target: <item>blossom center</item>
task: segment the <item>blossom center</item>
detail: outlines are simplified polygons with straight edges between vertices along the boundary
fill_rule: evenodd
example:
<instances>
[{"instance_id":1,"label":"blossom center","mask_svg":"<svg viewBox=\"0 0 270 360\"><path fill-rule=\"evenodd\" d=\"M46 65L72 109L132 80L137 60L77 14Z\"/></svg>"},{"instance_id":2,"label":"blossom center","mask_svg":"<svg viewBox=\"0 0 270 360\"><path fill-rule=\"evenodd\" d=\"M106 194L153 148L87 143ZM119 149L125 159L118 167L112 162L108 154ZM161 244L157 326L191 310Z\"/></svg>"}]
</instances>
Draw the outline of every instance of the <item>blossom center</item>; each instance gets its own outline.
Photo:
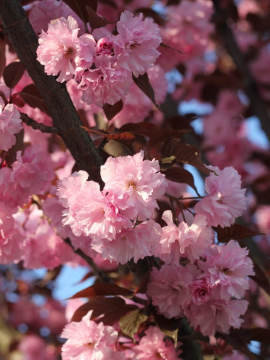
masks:
<instances>
[{"instance_id":1,"label":"blossom center","mask_svg":"<svg viewBox=\"0 0 270 360\"><path fill-rule=\"evenodd\" d=\"M136 182L135 182L132 180L130 180L129 182L128 180L127 187L128 188L132 187L134 189L132 190L137 190L137 186Z\"/></svg>"},{"instance_id":2,"label":"blossom center","mask_svg":"<svg viewBox=\"0 0 270 360\"><path fill-rule=\"evenodd\" d=\"M138 47L140 45L136 42L132 42L129 46L130 49L134 49Z\"/></svg>"},{"instance_id":3,"label":"blossom center","mask_svg":"<svg viewBox=\"0 0 270 360\"><path fill-rule=\"evenodd\" d=\"M100 55L106 55L113 56L114 54L113 43L107 39L105 38L101 38L103 39L100 39L97 45L97 50L96 54L99 56Z\"/></svg>"},{"instance_id":4,"label":"blossom center","mask_svg":"<svg viewBox=\"0 0 270 360\"><path fill-rule=\"evenodd\" d=\"M230 269L228 268L223 268L222 271L225 275L231 275L232 274Z\"/></svg>"},{"instance_id":5,"label":"blossom center","mask_svg":"<svg viewBox=\"0 0 270 360\"><path fill-rule=\"evenodd\" d=\"M68 58L72 57L74 54L74 48L70 47L69 47L65 50L64 55L67 59Z\"/></svg>"}]
</instances>

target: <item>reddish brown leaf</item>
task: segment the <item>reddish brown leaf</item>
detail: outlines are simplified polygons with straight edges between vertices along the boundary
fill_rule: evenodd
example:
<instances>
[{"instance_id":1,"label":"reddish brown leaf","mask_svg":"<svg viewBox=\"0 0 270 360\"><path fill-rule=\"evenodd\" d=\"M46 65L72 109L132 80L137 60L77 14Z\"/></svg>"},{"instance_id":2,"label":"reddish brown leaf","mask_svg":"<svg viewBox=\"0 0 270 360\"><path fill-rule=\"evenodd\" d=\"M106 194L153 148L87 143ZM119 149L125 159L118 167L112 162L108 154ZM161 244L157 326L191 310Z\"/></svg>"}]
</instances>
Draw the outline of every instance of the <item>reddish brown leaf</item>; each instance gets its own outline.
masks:
<instances>
[{"instance_id":1,"label":"reddish brown leaf","mask_svg":"<svg viewBox=\"0 0 270 360\"><path fill-rule=\"evenodd\" d=\"M255 236L260 234L259 232L251 229L245 226L238 224L234 224L230 227L224 227L226 228L216 227L215 230L216 231L218 236L218 240L221 242L226 242L232 239L236 240L240 240L246 238Z\"/></svg>"},{"instance_id":2,"label":"reddish brown leaf","mask_svg":"<svg viewBox=\"0 0 270 360\"><path fill-rule=\"evenodd\" d=\"M170 142L165 145L163 150L166 156L170 156L174 155L176 157L176 161L183 164L188 164L192 165L202 172L208 175L210 172L208 168L203 164L200 158L200 154L197 148L189 144L184 143L182 142L177 139L171 139Z\"/></svg>"},{"instance_id":3,"label":"reddish brown leaf","mask_svg":"<svg viewBox=\"0 0 270 360\"><path fill-rule=\"evenodd\" d=\"M197 116L196 114L190 113L191 114L179 115L173 116L166 119L166 122L170 124L174 129L192 129L190 123L197 118Z\"/></svg>"},{"instance_id":4,"label":"reddish brown leaf","mask_svg":"<svg viewBox=\"0 0 270 360\"><path fill-rule=\"evenodd\" d=\"M44 101L40 95L37 89L34 84L30 84L24 88L23 89L19 94L27 104L34 108L39 108L41 111L46 112L47 112L46 107Z\"/></svg>"},{"instance_id":5,"label":"reddish brown leaf","mask_svg":"<svg viewBox=\"0 0 270 360\"><path fill-rule=\"evenodd\" d=\"M146 17L150 17L159 25L164 25L165 22L163 18L157 12L150 8L144 7L136 9L135 13L141 13Z\"/></svg>"},{"instance_id":6,"label":"reddish brown leaf","mask_svg":"<svg viewBox=\"0 0 270 360\"><path fill-rule=\"evenodd\" d=\"M35 1L36 0L22 0L21 2L22 6L28 5Z\"/></svg>"},{"instance_id":7,"label":"reddish brown leaf","mask_svg":"<svg viewBox=\"0 0 270 360\"><path fill-rule=\"evenodd\" d=\"M183 168L179 167L170 167L172 168L168 168L165 172L166 177L170 180L177 182L188 184L190 186L198 193L198 192L194 183L194 179L192 174L188 171Z\"/></svg>"},{"instance_id":8,"label":"reddish brown leaf","mask_svg":"<svg viewBox=\"0 0 270 360\"><path fill-rule=\"evenodd\" d=\"M78 308L75 312L72 317L72 321L76 322L80 322L83 317L91 310L92 310L92 306L93 306L91 302L87 302Z\"/></svg>"},{"instance_id":9,"label":"reddish brown leaf","mask_svg":"<svg viewBox=\"0 0 270 360\"><path fill-rule=\"evenodd\" d=\"M158 104L156 103L154 91L148 77L147 73L146 73L142 75L140 75L137 77L136 78L133 74L132 76L135 83L144 93L152 102L158 109Z\"/></svg>"},{"instance_id":10,"label":"reddish brown leaf","mask_svg":"<svg viewBox=\"0 0 270 360\"><path fill-rule=\"evenodd\" d=\"M121 127L121 130L128 131L132 132L137 135L147 136L150 137L154 135L155 133L160 132L160 129L155 125L150 123L142 122L141 123L131 124L127 124Z\"/></svg>"},{"instance_id":11,"label":"reddish brown leaf","mask_svg":"<svg viewBox=\"0 0 270 360\"><path fill-rule=\"evenodd\" d=\"M95 319L98 318L98 320L103 322L106 325L111 325L118 321L122 317L130 311L137 309L137 307L133 305L127 305L124 300L118 297L105 297L99 296L89 300L88 302L77 309L72 317L72 321L81 321L82 317L86 315L88 311L93 310L92 314L91 319Z\"/></svg>"},{"instance_id":12,"label":"reddish brown leaf","mask_svg":"<svg viewBox=\"0 0 270 360\"><path fill-rule=\"evenodd\" d=\"M180 0L167 0L167 4L168 6L173 5L177 5L182 1Z\"/></svg>"},{"instance_id":13,"label":"reddish brown leaf","mask_svg":"<svg viewBox=\"0 0 270 360\"><path fill-rule=\"evenodd\" d=\"M19 61L18 61L10 63L8 66L5 67L3 74L4 80L6 84L9 88L14 88L14 87L20 80L24 73L25 69L25 68L21 62Z\"/></svg>"},{"instance_id":14,"label":"reddish brown leaf","mask_svg":"<svg viewBox=\"0 0 270 360\"><path fill-rule=\"evenodd\" d=\"M16 134L16 141L15 145L10 148L6 154L5 159L9 167L10 166L11 166L16 159L17 155L17 152L24 149L25 144L24 143L24 130L21 130L20 132Z\"/></svg>"},{"instance_id":15,"label":"reddish brown leaf","mask_svg":"<svg viewBox=\"0 0 270 360\"><path fill-rule=\"evenodd\" d=\"M123 132L119 133L113 134L108 134L106 137L109 139L120 140L125 141L129 141L134 140L135 136L132 133L128 132Z\"/></svg>"},{"instance_id":16,"label":"reddish brown leaf","mask_svg":"<svg viewBox=\"0 0 270 360\"><path fill-rule=\"evenodd\" d=\"M113 105L108 104L104 104L103 109L108 120L110 120L121 111L123 107L123 103L121 99L120 101Z\"/></svg>"},{"instance_id":17,"label":"reddish brown leaf","mask_svg":"<svg viewBox=\"0 0 270 360\"><path fill-rule=\"evenodd\" d=\"M98 16L94 10L90 6L86 5L87 18L90 24L92 29L93 29L105 26L109 24L109 23L105 18Z\"/></svg>"},{"instance_id":18,"label":"reddish brown leaf","mask_svg":"<svg viewBox=\"0 0 270 360\"><path fill-rule=\"evenodd\" d=\"M230 336L240 340L243 342L248 343L253 340L261 342L268 345L269 344L270 334L270 329L264 328L257 328L247 329L244 328L240 329L231 331Z\"/></svg>"},{"instance_id":19,"label":"reddish brown leaf","mask_svg":"<svg viewBox=\"0 0 270 360\"><path fill-rule=\"evenodd\" d=\"M253 276L253 280L269 295L270 295L270 279L268 275L265 271L263 267L259 264L254 261L254 266L255 276Z\"/></svg>"},{"instance_id":20,"label":"reddish brown leaf","mask_svg":"<svg viewBox=\"0 0 270 360\"><path fill-rule=\"evenodd\" d=\"M79 292L72 296L72 298L77 298L86 297L90 298L98 296L102 296L109 295L107 296L114 295L118 295L129 296L133 293L129 290L110 283L104 283L97 281L94 285L87 288Z\"/></svg>"},{"instance_id":21,"label":"reddish brown leaf","mask_svg":"<svg viewBox=\"0 0 270 360\"><path fill-rule=\"evenodd\" d=\"M89 7L95 12L97 8L97 0L64 0L64 1L86 24L89 20L88 11L87 12L87 7Z\"/></svg>"}]
</instances>

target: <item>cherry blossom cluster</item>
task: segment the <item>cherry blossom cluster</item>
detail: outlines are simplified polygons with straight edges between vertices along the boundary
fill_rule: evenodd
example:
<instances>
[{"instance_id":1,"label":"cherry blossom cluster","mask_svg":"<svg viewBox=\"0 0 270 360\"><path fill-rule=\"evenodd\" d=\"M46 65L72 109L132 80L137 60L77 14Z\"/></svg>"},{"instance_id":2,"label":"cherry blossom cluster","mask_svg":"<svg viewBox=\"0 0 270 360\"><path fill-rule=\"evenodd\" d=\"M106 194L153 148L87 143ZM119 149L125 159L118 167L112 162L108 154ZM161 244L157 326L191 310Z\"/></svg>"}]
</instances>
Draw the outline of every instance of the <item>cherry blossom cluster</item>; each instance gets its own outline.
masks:
<instances>
[{"instance_id":1,"label":"cherry blossom cluster","mask_svg":"<svg viewBox=\"0 0 270 360\"><path fill-rule=\"evenodd\" d=\"M220 243L219 231L227 231L243 213L247 222L257 222L257 228L266 235L259 244L269 253L270 209L262 195L257 207L256 196L268 186L267 154L249 140L244 118L254 114L252 102L243 93L234 59L226 54L226 47L215 27L215 9L211 0L181 0L165 7L165 2L156 2L154 8L151 0L118 0L97 2L96 17L109 25L96 28L94 23L86 23L62 0L36 0L26 5L29 19L39 38L37 57L47 74L57 77L57 82L65 83L70 97L93 141L100 148L106 162L100 168L100 183L91 180L91 173L80 170L59 135L44 134L23 123L20 113L25 113L38 124L52 126L53 121L48 114L23 98L22 91L33 82L26 71L14 87L8 88L4 82L11 75L6 72L0 82L0 264L18 263L18 268L36 269L42 267L58 270L61 265L88 265L75 252L83 251L84 257L93 262L93 273L108 277L112 285L123 286L136 293L135 297L122 297L127 305L135 306L139 313L147 318L136 330L133 338L125 336L120 319L108 325L90 311L77 323L73 313L86 302L76 299L68 302L65 321L63 306L51 299L41 307L25 297L24 288L15 290L19 300L12 304L8 320L15 327L25 324L28 329L17 348L25 359L55 360L61 355L63 360L106 359L175 360L181 357L181 341L185 342L185 336L179 331L175 344L159 322L182 324L182 320L209 339L209 347L221 340L218 333L229 333L230 329L248 325L267 327L267 320L254 313L244 319L248 304L247 289L252 291L253 300L257 298L266 314L268 304L250 277L255 275L248 249L240 246L235 237ZM267 6L267 1L242 0L234 4L238 14L228 7L228 23L249 66L264 100L269 101L269 49L263 33L253 31ZM186 154L179 153L169 157L167 150L179 135L182 149L182 133L193 132L192 111L186 119L181 112L183 102L195 99L199 103L211 103L210 109L200 120L204 132L197 138L212 166L197 165L207 173L203 196L186 195L187 185L168 180L171 170L185 171ZM125 153L136 155L110 157L103 146L110 137L118 140ZM155 102L137 85L145 73L148 77L154 94ZM220 353L224 360L247 360L245 356L231 349ZM106 116L106 104L114 105L121 100L122 109L110 120ZM8 45L5 50L6 65L19 62L17 56ZM49 328L51 336L46 339L32 334L32 329ZM126 124L144 122L124 130L134 141L121 138L121 127ZM66 340L61 350L55 346L57 336L64 327L61 337ZM179 81L167 91L172 73ZM167 96L164 113L152 104L161 104ZM245 188L255 179L252 189L246 197ZM142 281L139 273L144 266L148 269ZM29 299L37 290L29 286ZM122 277L121 270L131 272ZM51 296L51 283L46 289ZM252 212L245 214L248 204Z\"/></svg>"},{"instance_id":2,"label":"cherry blossom cluster","mask_svg":"<svg viewBox=\"0 0 270 360\"><path fill-rule=\"evenodd\" d=\"M113 105L124 97L133 83L132 74L136 76L141 75L148 71L154 64L159 55L158 47L161 42L160 30L150 17L143 19L142 13L136 16L126 10L122 14L116 25L117 35L115 35L106 28L95 29L92 34L86 33L79 35L80 30L77 21L71 16L50 21L47 32L43 31L39 38L39 45L37 51L37 59L45 68L45 72L50 75L58 75L57 80L61 82L75 79L78 87L82 92L82 100L89 104L95 104L102 107L106 103Z\"/></svg>"},{"instance_id":3,"label":"cherry blossom cluster","mask_svg":"<svg viewBox=\"0 0 270 360\"><path fill-rule=\"evenodd\" d=\"M157 250L160 231L160 225L153 220L155 210L158 206L157 199L163 196L166 190L166 180L164 175L160 173L158 161L143 160L144 153L140 152L133 156L120 157L114 158L110 157L101 168L101 177L105 184L102 192L98 183L88 180L88 174L83 171L76 172L61 181L58 191L58 195L64 208L63 217L63 225L68 225L76 237L83 235L91 248L101 254L103 258L116 261L123 264L134 258L136 262L143 257L154 255ZM78 243L73 239L74 246L79 247Z\"/></svg>"},{"instance_id":4,"label":"cherry blossom cluster","mask_svg":"<svg viewBox=\"0 0 270 360\"><path fill-rule=\"evenodd\" d=\"M172 342L164 340L165 336L158 327L152 326L147 329L145 334L137 344L130 347L120 344L120 334L116 331L114 327L105 325L101 322L97 324L95 321L91 320L92 311L89 311L80 322L72 322L66 325L61 336L67 340L62 349L62 356L63 360L69 360L71 359L78 360L86 358L107 360L111 359L120 360L136 359L147 360L153 360L161 358L171 360L177 360L179 358Z\"/></svg>"},{"instance_id":5,"label":"cherry blossom cluster","mask_svg":"<svg viewBox=\"0 0 270 360\"><path fill-rule=\"evenodd\" d=\"M16 137L15 135L19 133L22 129L22 123L19 113L14 104L9 104L5 105L4 100L0 96L0 150L8 151L16 142Z\"/></svg>"},{"instance_id":6,"label":"cherry blossom cluster","mask_svg":"<svg viewBox=\"0 0 270 360\"><path fill-rule=\"evenodd\" d=\"M206 196L198 202L194 209L196 213L191 224L181 220L177 226L174 222L172 213L169 209L163 213L163 220L167 225L162 227L155 220L155 211L158 207L157 201L166 193L167 180L160 172L158 161L143 160L144 153L140 152L134 155L114 158L110 157L101 168L101 177L105 184L102 191L97 183L88 180L88 175L81 171L73 174L59 182L58 195L64 208L62 222L64 226L69 226L73 234L71 239L75 247L81 247L90 253L91 249L101 254L103 258L123 264L132 259L136 262L147 256L157 256L166 263L158 270L153 270L148 292L159 312L169 318L186 316L194 327L199 329L204 335L212 335L217 331L227 332L230 327L240 327L242 321L239 317L247 311L247 301L242 299L249 286L249 276L253 275L253 266L246 249L242 249L234 239L225 245L215 244L213 226L230 226L246 209L245 190L241 188L240 176L234 168L219 169L215 167L209 167L211 173L206 179ZM186 265L181 265L181 259L185 259Z\"/></svg>"},{"instance_id":7,"label":"cherry blossom cluster","mask_svg":"<svg viewBox=\"0 0 270 360\"><path fill-rule=\"evenodd\" d=\"M247 311L248 302L242 298L249 287L249 276L254 275L252 262L249 257L246 249L242 249L236 241L232 240L224 246L215 245L211 245L192 262L184 266L174 261L164 265L160 270L154 269L152 273L150 282L148 286L148 294L152 299L154 304L164 316L168 318L181 317L186 316L194 328L201 331L203 335L214 335L217 331L227 333L231 327L239 328L243 320L239 317Z\"/></svg>"}]
</instances>

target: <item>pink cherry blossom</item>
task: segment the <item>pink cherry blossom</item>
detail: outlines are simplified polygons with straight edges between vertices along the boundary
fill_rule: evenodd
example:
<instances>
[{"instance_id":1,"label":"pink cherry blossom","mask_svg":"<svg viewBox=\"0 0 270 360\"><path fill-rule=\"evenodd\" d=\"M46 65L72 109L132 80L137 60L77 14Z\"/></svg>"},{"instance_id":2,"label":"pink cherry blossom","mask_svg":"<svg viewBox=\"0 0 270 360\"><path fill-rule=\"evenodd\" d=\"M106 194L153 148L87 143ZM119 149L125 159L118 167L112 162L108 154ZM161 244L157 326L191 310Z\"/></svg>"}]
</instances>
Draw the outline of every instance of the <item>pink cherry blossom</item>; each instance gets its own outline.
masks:
<instances>
[{"instance_id":1,"label":"pink cherry blossom","mask_svg":"<svg viewBox=\"0 0 270 360\"><path fill-rule=\"evenodd\" d=\"M106 103L113 105L120 100L125 96L131 84L132 79L131 77L131 73L125 70L120 68L117 64L108 64L108 65L96 68L97 69L89 69L84 72L77 80L79 84L79 88L83 90L82 100L89 104L95 104L101 107Z\"/></svg>"},{"instance_id":2,"label":"pink cherry blossom","mask_svg":"<svg viewBox=\"0 0 270 360\"><path fill-rule=\"evenodd\" d=\"M134 359L143 360L158 360L162 359L171 360L175 360L179 359L175 350L173 343L169 340L165 341L164 339L165 335L159 328L152 326L146 330L145 335L140 341L138 345L136 345L133 349L136 355L135 355Z\"/></svg>"},{"instance_id":3,"label":"pink cherry blossom","mask_svg":"<svg viewBox=\"0 0 270 360\"><path fill-rule=\"evenodd\" d=\"M246 312L248 304L247 300L231 300L227 302L220 299L215 300L213 298L212 301L198 305L193 304L187 310L186 308L185 314L188 318L194 328L200 330L203 335L207 336L214 335L217 331L225 333L228 333L230 327L239 328L244 320L239 317Z\"/></svg>"},{"instance_id":4,"label":"pink cherry blossom","mask_svg":"<svg viewBox=\"0 0 270 360\"><path fill-rule=\"evenodd\" d=\"M186 222L182 221L177 227L173 222L171 210L168 210L163 213L163 219L168 225L162 228L161 251L161 257L170 262L174 261L174 262L178 263L180 257L187 257L192 262L193 262L205 253L206 249L213 243L214 235L212 229L207 226L206 219L204 216L198 215L194 218L192 225L190 227Z\"/></svg>"},{"instance_id":5,"label":"pink cherry blossom","mask_svg":"<svg viewBox=\"0 0 270 360\"><path fill-rule=\"evenodd\" d=\"M227 167L222 170L216 167L210 167L212 174L205 179L205 189L208 195L198 202L195 207L196 213L206 216L208 224L212 226L219 226L224 227L232 225L236 218L243 214L243 213L246 208L245 189L241 189L241 179L239 174L233 167Z\"/></svg>"},{"instance_id":6,"label":"pink cherry blossom","mask_svg":"<svg viewBox=\"0 0 270 360\"><path fill-rule=\"evenodd\" d=\"M30 196L34 194L40 195L47 191L48 191L54 176L52 163L46 151L36 145L35 147L29 146L26 148L23 155L21 151L17 152L17 160L12 164L12 168L5 167L0 169L0 200L7 202L10 206L14 208L14 212L16 212L18 206L21 206L28 201Z\"/></svg>"},{"instance_id":7,"label":"pink cherry blossom","mask_svg":"<svg viewBox=\"0 0 270 360\"><path fill-rule=\"evenodd\" d=\"M16 108L14 104L8 104L5 106L3 101L0 96L0 150L8 151L16 143L16 139L15 135L23 129L22 122L20 118L20 114Z\"/></svg>"},{"instance_id":8,"label":"pink cherry blossom","mask_svg":"<svg viewBox=\"0 0 270 360\"><path fill-rule=\"evenodd\" d=\"M113 239L107 238L94 240L91 247L96 251L101 254L102 257L111 261L115 261L123 265L133 258L135 262L147 256L152 256L159 253L159 244L161 232L161 228L159 224L155 223L153 220L149 220L138 225L132 229L124 230Z\"/></svg>"},{"instance_id":9,"label":"pink cherry blossom","mask_svg":"<svg viewBox=\"0 0 270 360\"><path fill-rule=\"evenodd\" d=\"M50 298L49 297L43 306L39 306L39 311L41 319L41 326L45 326L50 329L51 333L54 334L59 335L61 332L66 323L66 320L64 312L65 310L63 304L55 299Z\"/></svg>"},{"instance_id":10,"label":"pink cherry blossom","mask_svg":"<svg viewBox=\"0 0 270 360\"><path fill-rule=\"evenodd\" d=\"M54 231L50 226L47 220L43 216L43 212L33 205L32 205L29 210L24 213L22 213L17 216L17 220L24 228L24 235L25 249L22 255L22 259L25 267L31 269L44 267L51 269L56 267L63 263L67 262L76 261L76 256L74 253Z\"/></svg>"},{"instance_id":11,"label":"pink cherry blossom","mask_svg":"<svg viewBox=\"0 0 270 360\"><path fill-rule=\"evenodd\" d=\"M12 325L16 327L23 323L31 327L37 327L37 328L41 326L41 321L40 314L39 310L41 309L26 296L21 296L12 306L12 310L9 315L9 319Z\"/></svg>"},{"instance_id":12,"label":"pink cherry blossom","mask_svg":"<svg viewBox=\"0 0 270 360\"><path fill-rule=\"evenodd\" d=\"M73 316L77 309L85 303L86 302L82 299L78 299L79 298L75 299L69 299L67 302L65 313L66 320L70 323Z\"/></svg>"},{"instance_id":13,"label":"pink cherry blossom","mask_svg":"<svg viewBox=\"0 0 270 360\"><path fill-rule=\"evenodd\" d=\"M43 360L55 360L57 355L56 350L55 348L51 346L46 344L44 340L36 335L28 335L24 337L23 338L19 345L19 350L25 360L34 360L38 359Z\"/></svg>"},{"instance_id":14,"label":"pink cherry blossom","mask_svg":"<svg viewBox=\"0 0 270 360\"><path fill-rule=\"evenodd\" d=\"M124 97L123 102L124 105L122 110L113 118L111 122L117 127L119 128L127 123L135 123L142 122L147 116L151 110L155 110L152 102L134 82L130 87L128 92L126 96ZM155 99L158 104L162 103L164 101L167 91L167 81L165 77L165 74L161 67L157 65L155 65L148 70L147 73L155 94Z\"/></svg>"},{"instance_id":15,"label":"pink cherry blossom","mask_svg":"<svg viewBox=\"0 0 270 360\"><path fill-rule=\"evenodd\" d=\"M204 130L205 141L206 145L213 145L217 146L229 140L232 136L231 130L232 131L236 132L239 127L240 122L241 118L241 113L243 109L243 106L240 101L235 94L229 91L223 91L219 96L217 105L214 110L210 115L205 117L203 122Z\"/></svg>"},{"instance_id":16,"label":"pink cherry blossom","mask_svg":"<svg viewBox=\"0 0 270 360\"><path fill-rule=\"evenodd\" d=\"M113 239L123 230L131 227L131 223L128 218L125 217L114 203L100 191L99 185L93 181L87 181L88 175L85 171L80 171L74 173L69 177L61 181L59 186L58 193L60 199L63 205L66 209L63 214L63 225L69 225L71 228L75 236L79 236L83 235L98 239L106 238Z\"/></svg>"},{"instance_id":17,"label":"pink cherry blossom","mask_svg":"<svg viewBox=\"0 0 270 360\"><path fill-rule=\"evenodd\" d=\"M84 34L80 36L79 40L79 44L77 56L75 59L76 69L76 73L79 73L90 67L93 63L96 45L96 43L94 37L90 34Z\"/></svg>"},{"instance_id":18,"label":"pink cherry blossom","mask_svg":"<svg viewBox=\"0 0 270 360\"><path fill-rule=\"evenodd\" d=\"M4 81L0 79L0 106L3 107L5 102L9 101L10 97L10 88L7 87Z\"/></svg>"},{"instance_id":19,"label":"pink cherry blossom","mask_svg":"<svg viewBox=\"0 0 270 360\"><path fill-rule=\"evenodd\" d=\"M98 28L93 31L93 35L95 38L97 42L95 56L95 63L97 66L104 67L108 66L110 64L116 64L117 62L116 54L115 45L116 36L111 33L107 28Z\"/></svg>"},{"instance_id":20,"label":"pink cherry blossom","mask_svg":"<svg viewBox=\"0 0 270 360\"><path fill-rule=\"evenodd\" d=\"M27 296L21 296L18 301L12 304L12 310L10 313L10 320L13 326L17 327L21 324L25 324L29 327L33 329L38 329L43 326L45 326L49 328L52 334L58 335L61 331L66 323L64 313L64 308L62 304L57 300L48 298L43 305L40 304L38 305L34 302Z\"/></svg>"},{"instance_id":21,"label":"pink cherry blossom","mask_svg":"<svg viewBox=\"0 0 270 360\"><path fill-rule=\"evenodd\" d=\"M157 199L164 195L166 188L166 183L165 176L159 172L160 169L158 161L154 160L143 160L144 155L143 150L133 156L125 156L114 158L110 157L102 167L101 165L101 176L105 184L104 190L114 194L117 199L119 206L127 216L134 219L137 217L142 220L152 217L155 208L157 208Z\"/></svg>"},{"instance_id":22,"label":"pink cherry blossom","mask_svg":"<svg viewBox=\"0 0 270 360\"><path fill-rule=\"evenodd\" d=\"M22 256L25 249L25 243L22 229L17 225L13 215L12 214L14 210L11 206L10 208L7 203L0 201L0 264L16 263L20 261Z\"/></svg>"},{"instance_id":23,"label":"pink cherry blossom","mask_svg":"<svg viewBox=\"0 0 270 360\"><path fill-rule=\"evenodd\" d=\"M66 19L63 17L50 22L47 33L43 31L39 38L39 45L37 49L37 58L40 63L45 66L45 72L49 75L59 75L57 79L59 82L63 82L72 78L76 69L76 65L79 61L87 61L87 65L91 66L92 58L94 54L93 49L93 41L92 37L86 35L79 39L78 36L79 29L77 21L72 17L70 16ZM88 45L84 50L85 42Z\"/></svg>"},{"instance_id":24,"label":"pink cherry blossom","mask_svg":"<svg viewBox=\"0 0 270 360\"><path fill-rule=\"evenodd\" d=\"M150 281L148 286L147 293L151 298L153 303L158 309L159 312L168 318L179 317L183 316L184 307L190 302L190 291L189 286L192 282L194 271L196 274L196 269L191 265L184 266L176 265L165 265L159 270L155 269L152 271Z\"/></svg>"},{"instance_id":25,"label":"pink cherry blossom","mask_svg":"<svg viewBox=\"0 0 270 360\"><path fill-rule=\"evenodd\" d=\"M117 330L110 326L105 326L101 321L98 325L90 319L92 312L91 310L80 322L72 322L66 325L61 335L61 337L68 339L62 348L62 356L63 360L76 360L93 359L108 360L112 358L114 351L114 346L118 336ZM119 359L121 359L121 354L119 354Z\"/></svg>"},{"instance_id":26,"label":"pink cherry blossom","mask_svg":"<svg viewBox=\"0 0 270 360\"><path fill-rule=\"evenodd\" d=\"M191 283L190 287L192 298L192 302L195 304L201 304L205 303L209 301L211 296L211 285L210 281L207 277L203 277L195 280Z\"/></svg>"},{"instance_id":27,"label":"pink cherry blossom","mask_svg":"<svg viewBox=\"0 0 270 360\"><path fill-rule=\"evenodd\" d=\"M258 226L261 231L267 235L269 235L270 233L270 206L260 206L256 212L256 218Z\"/></svg>"},{"instance_id":28,"label":"pink cherry blossom","mask_svg":"<svg viewBox=\"0 0 270 360\"><path fill-rule=\"evenodd\" d=\"M223 360L248 360L248 358L246 356L235 350L234 350L232 354L224 356L222 359Z\"/></svg>"},{"instance_id":29,"label":"pink cherry blossom","mask_svg":"<svg viewBox=\"0 0 270 360\"><path fill-rule=\"evenodd\" d=\"M30 195L35 194L39 195L47 191L50 186L51 182L54 178L53 167L51 160L46 152L41 148L39 150L38 146L28 146L22 155L20 151L17 154L17 160L13 163L12 167L12 171L10 176L11 184L13 184L17 197L23 201L23 197L26 200Z\"/></svg>"},{"instance_id":30,"label":"pink cherry blossom","mask_svg":"<svg viewBox=\"0 0 270 360\"><path fill-rule=\"evenodd\" d=\"M181 60L186 59L190 60L193 56L201 56L209 44L209 35L213 29L213 27L209 20L211 16L212 10L211 2L204 0L200 0L195 2L191 2L187 0L183 0L178 6L168 6L168 21L162 32L165 44L169 45L171 47L180 51L180 53L173 51L173 60L175 59L177 64Z\"/></svg>"},{"instance_id":31,"label":"pink cherry blossom","mask_svg":"<svg viewBox=\"0 0 270 360\"><path fill-rule=\"evenodd\" d=\"M155 24L151 18L147 18L143 19L143 15L141 14L134 16L131 12L126 10L127 11L122 12L120 19L117 24L117 29L118 33L116 41L117 45L117 59L119 63L123 68L132 72L137 76L137 75L145 73L155 62L159 54L157 49L161 42L160 31L158 25Z\"/></svg>"},{"instance_id":32,"label":"pink cherry blossom","mask_svg":"<svg viewBox=\"0 0 270 360\"><path fill-rule=\"evenodd\" d=\"M254 275L252 260L248 256L248 250L239 246L238 242L231 240L226 245L222 246L213 245L206 257L206 261L201 262L200 266L211 278L220 288L220 297L224 299L229 297L233 297L238 299L242 298L249 287L249 276Z\"/></svg>"},{"instance_id":33,"label":"pink cherry blossom","mask_svg":"<svg viewBox=\"0 0 270 360\"><path fill-rule=\"evenodd\" d=\"M223 168L230 166L234 167L242 176L245 174L244 164L248 159L254 149L254 147L250 141L246 138L246 134L243 134L241 129L235 133L222 144L221 144L213 151L207 152L207 157L211 164Z\"/></svg>"}]
</instances>

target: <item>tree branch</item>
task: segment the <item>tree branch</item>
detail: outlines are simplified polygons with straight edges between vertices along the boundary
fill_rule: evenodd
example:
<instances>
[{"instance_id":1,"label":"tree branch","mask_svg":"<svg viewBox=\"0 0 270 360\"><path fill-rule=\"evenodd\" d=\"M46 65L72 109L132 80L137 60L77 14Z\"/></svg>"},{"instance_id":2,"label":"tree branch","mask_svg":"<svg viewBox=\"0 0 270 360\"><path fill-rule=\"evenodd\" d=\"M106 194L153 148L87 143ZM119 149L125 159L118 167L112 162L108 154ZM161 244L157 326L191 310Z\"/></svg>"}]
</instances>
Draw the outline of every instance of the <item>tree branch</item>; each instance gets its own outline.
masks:
<instances>
[{"instance_id":1,"label":"tree branch","mask_svg":"<svg viewBox=\"0 0 270 360\"><path fill-rule=\"evenodd\" d=\"M214 18L216 29L223 41L225 47L227 51L233 60L238 70L242 76L243 83L246 94L249 99L251 108L254 114L260 119L262 128L270 141L270 112L261 96L256 82L248 66L240 49L233 33L231 29L228 24L228 18L226 13L226 9L220 6L220 0L212 0L214 7L215 11Z\"/></svg>"},{"instance_id":2,"label":"tree branch","mask_svg":"<svg viewBox=\"0 0 270 360\"><path fill-rule=\"evenodd\" d=\"M36 59L36 51L38 44L38 40L20 3L19 0L0 0L0 18L3 25L4 31L8 36L14 49L30 75L43 98L53 121L54 126L70 151L76 162L79 169L86 170L89 174L91 179L100 182L99 167L103 164L103 160L87 132L80 127L80 120L66 89L65 85L58 82L51 76L47 76L44 72L43 67Z\"/></svg>"},{"instance_id":3,"label":"tree branch","mask_svg":"<svg viewBox=\"0 0 270 360\"><path fill-rule=\"evenodd\" d=\"M87 263L91 268L92 269L95 276L104 282L109 282L110 280L108 276L103 272L99 269L91 257L87 256L81 249L75 249L72 244L69 238L65 238L64 241L74 252L84 260L87 262Z\"/></svg>"},{"instance_id":4,"label":"tree branch","mask_svg":"<svg viewBox=\"0 0 270 360\"><path fill-rule=\"evenodd\" d=\"M26 114L24 113L20 113L20 117L24 123L36 130L39 130L44 133L58 134L58 130L55 127L51 126L47 126L41 123L39 123L32 119Z\"/></svg>"}]
</instances>

